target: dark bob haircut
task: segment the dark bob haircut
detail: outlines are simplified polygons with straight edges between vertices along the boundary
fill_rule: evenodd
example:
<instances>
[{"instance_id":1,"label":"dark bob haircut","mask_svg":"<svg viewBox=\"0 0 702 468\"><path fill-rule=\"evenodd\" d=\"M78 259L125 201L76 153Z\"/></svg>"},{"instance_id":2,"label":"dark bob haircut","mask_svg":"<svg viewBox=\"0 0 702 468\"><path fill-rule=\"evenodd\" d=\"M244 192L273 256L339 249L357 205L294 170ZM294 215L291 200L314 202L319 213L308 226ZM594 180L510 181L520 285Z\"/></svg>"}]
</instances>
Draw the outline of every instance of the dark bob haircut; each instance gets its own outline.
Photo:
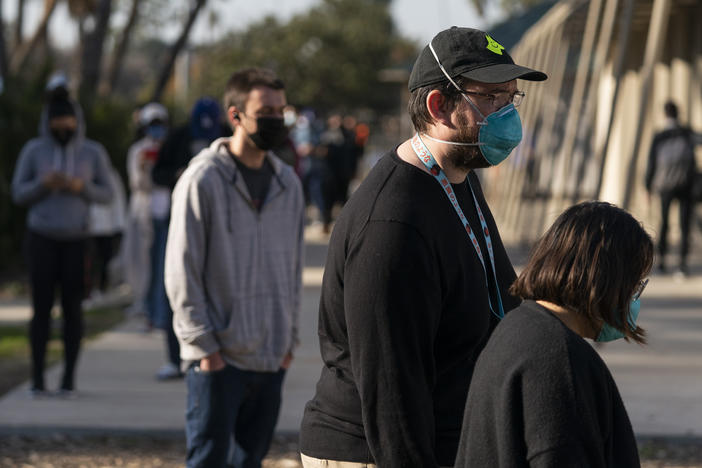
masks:
<instances>
[{"instance_id":1,"label":"dark bob haircut","mask_svg":"<svg viewBox=\"0 0 702 468\"><path fill-rule=\"evenodd\" d=\"M626 338L641 343L645 343L645 331L638 326L634 331L627 324L629 305L637 285L651 270L654 252L652 240L637 220L624 210L606 202L585 202L573 206L563 212L534 247L526 266L509 291L514 295L527 299L548 301L586 317L595 329L605 322L623 332Z\"/></svg>"}]
</instances>

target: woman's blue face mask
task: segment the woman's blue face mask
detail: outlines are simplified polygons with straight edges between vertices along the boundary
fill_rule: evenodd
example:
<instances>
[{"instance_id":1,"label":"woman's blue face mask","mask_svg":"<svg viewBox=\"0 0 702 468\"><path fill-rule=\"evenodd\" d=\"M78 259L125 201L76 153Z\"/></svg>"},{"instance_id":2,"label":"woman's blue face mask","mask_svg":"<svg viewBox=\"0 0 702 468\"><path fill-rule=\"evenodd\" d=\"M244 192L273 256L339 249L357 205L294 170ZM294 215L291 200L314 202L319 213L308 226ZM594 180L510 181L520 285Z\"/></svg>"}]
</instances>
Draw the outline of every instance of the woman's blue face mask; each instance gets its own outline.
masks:
<instances>
[{"instance_id":1,"label":"woman's blue face mask","mask_svg":"<svg viewBox=\"0 0 702 468\"><path fill-rule=\"evenodd\" d=\"M595 341L600 342L608 342L623 338L625 335L622 331L605 322L602 327ZM640 299L636 299L631 301L629 308L628 323L631 330L635 330L637 326L636 323L640 310Z\"/></svg>"},{"instance_id":2,"label":"woman's blue face mask","mask_svg":"<svg viewBox=\"0 0 702 468\"><path fill-rule=\"evenodd\" d=\"M640 312L640 297L648 282L648 278L644 280L640 281L633 296L629 306L628 323L629 327L633 332L637 327L636 323ZM600 342L605 342L612 341L623 338L625 335L622 331L605 322L602 327L595 341Z\"/></svg>"}]
</instances>

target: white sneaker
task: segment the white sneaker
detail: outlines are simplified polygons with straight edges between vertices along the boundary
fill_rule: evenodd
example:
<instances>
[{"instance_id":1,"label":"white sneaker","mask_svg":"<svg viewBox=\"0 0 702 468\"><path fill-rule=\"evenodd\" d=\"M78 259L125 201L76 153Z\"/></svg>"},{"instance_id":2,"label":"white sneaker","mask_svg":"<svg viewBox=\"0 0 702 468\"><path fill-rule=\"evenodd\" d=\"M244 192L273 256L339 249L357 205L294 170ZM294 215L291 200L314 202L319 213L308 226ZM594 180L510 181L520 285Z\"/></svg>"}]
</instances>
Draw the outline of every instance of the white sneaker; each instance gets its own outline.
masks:
<instances>
[{"instance_id":1,"label":"white sneaker","mask_svg":"<svg viewBox=\"0 0 702 468\"><path fill-rule=\"evenodd\" d=\"M167 363L159 368L156 374L156 380L169 380L174 379L181 378L183 375L178 367L171 363Z\"/></svg>"}]
</instances>

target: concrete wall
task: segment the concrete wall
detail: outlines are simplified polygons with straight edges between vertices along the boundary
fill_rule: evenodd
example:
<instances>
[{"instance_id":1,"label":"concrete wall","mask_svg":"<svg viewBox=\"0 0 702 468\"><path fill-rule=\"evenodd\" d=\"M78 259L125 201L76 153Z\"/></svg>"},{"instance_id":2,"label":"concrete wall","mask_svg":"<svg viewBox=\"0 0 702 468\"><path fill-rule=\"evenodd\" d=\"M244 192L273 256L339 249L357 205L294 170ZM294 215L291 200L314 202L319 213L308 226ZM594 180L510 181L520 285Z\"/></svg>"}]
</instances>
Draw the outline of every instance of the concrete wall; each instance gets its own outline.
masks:
<instances>
[{"instance_id":1,"label":"concrete wall","mask_svg":"<svg viewBox=\"0 0 702 468\"><path fill-rule=\"evenodd\" d=\"M505 164L482 174L486 191L507 241L534 241L563 209L579 200L599 198L629 209L649 226L658 225L658 211L650 205L643 184L649 146L654 133L663 123L663 103L671 98L679 105L681 121L702 132L702 19L702 0L565 0L555 5L543 19L529 30L511 52L516 62L545 71L550 76L546 83L518 82L528 96L519 111L524 125L524 141ZM702 168L702 152L698 163Z\"/></svg>"}]
</instances>

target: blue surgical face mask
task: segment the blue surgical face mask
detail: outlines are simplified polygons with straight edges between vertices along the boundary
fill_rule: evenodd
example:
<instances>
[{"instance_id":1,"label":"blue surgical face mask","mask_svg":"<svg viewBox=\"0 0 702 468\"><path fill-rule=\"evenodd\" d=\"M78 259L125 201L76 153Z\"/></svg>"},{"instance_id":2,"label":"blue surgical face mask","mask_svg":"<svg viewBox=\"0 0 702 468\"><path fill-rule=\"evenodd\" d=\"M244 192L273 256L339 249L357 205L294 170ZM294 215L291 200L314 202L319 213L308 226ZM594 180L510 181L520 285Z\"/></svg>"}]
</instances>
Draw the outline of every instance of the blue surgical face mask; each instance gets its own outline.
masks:
<instances>
[{"instance_id":1,"label":"blue surgical face mask","mask_svg":"<svg viewBox=\"0 0 702 468\"><path fill-rule=\"evenodd\" d=\"M511 103L501 109L488 115L487 117L483 117L483 121L479 122L480 128L479 132L478 145L484 158L489 164L493 166L497 165L506 159L515 147L521 142L522 136L522 127L520 118L515 106ZM482 117L482 114L467 96L463 96Z\"/></svg>"},{"instance_id":2,"label":"blue surgical face mask","mask_svg":"<svg viewBox=\"0 0 702 468\"><path fill-rule=\"evenodd\" d=\"M166 137L167 131L166 126L159 124L152 124L147 127L145 131L146 135L153 139L158 141L162 140Z\"/></svg>"},{"instance_id":3,"label":"blue surgical face mask","mask_svg":"<svg viewBox=\"0 0 702 468\"><path fill-rule=\"evenodd\" d=\"M480 127L477 143L456 142L441 140L425 135L429 139L449 144L464 146L478 146L484 159L489 164L494 166L505 160L516 146L522 141L522 126L518 112L512 103L511 103L485 117L477 107L465 94L461 93L462 96L468 103L480 116L483 121L477 122ZM430 43L429 47L443 73L458 91L462 91L452 78L448 75Z\"/></svg>"},{"instance_id":4,"label":"blue surgical face mask","mask_svg":"<svg viewBox=\"0 0 702 468\"><path fill-rule=\"evenodd\" d=\"M623 338L625 334L616 328L605 322L602 327L595 341L600 342L605 342L612 341ZM628 321L629 326L632 331L637 328L636 321L637 321L640 309L640 299L638 298L631 301L629 308Z\"/></svg>"}]
</instances>

